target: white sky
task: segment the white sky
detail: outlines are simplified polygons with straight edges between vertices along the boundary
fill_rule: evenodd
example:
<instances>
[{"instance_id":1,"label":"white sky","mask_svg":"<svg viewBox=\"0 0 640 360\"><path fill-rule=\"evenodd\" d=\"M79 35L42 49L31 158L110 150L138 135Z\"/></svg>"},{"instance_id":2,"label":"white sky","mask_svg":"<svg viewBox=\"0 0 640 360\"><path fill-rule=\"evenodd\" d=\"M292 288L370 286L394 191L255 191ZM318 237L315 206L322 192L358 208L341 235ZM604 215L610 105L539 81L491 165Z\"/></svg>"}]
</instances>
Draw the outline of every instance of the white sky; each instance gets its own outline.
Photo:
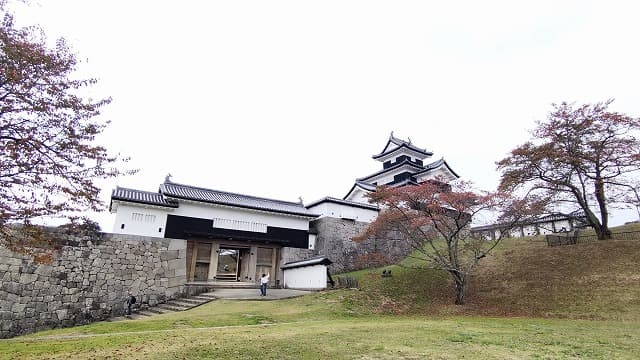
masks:
<instances>
[{"instance_id":1,"label":"white sky","mask_svg":"<svg viewBox=\"0 0 640 360\"><path fill-rule=\"evenodd\" d=\"M443 156L458 174L485 189L494 189L499 179L494 162L507 155L508 151L527 140L536 120L545 118L552 104L564 101L593 102L616 98L611 109L640 117L640 40L640 3L629 1L442 1L438 2L416 1L142 1L40 0L27 7L13 4L18 24L40 24L52 40L63 35L85 62L80 71L100 80L92 90L95 97L110 96L114 99L101 115L112 122L99 141L110 149L132 157L131 166L140 169L138 175L105 181L102 197L108 205L111 190L117 185L155 192L169 171L176 182L296 202L299 195L307 202L326 196L343 197L356 179L381 169L381 164L370 158L384 147L390 132L434 152L433 161ZM114 216L106 213L93 216L105 230L111 231ZM614 213L613 224L636 219L636 212Z\"/></svg>"}]
</instances>

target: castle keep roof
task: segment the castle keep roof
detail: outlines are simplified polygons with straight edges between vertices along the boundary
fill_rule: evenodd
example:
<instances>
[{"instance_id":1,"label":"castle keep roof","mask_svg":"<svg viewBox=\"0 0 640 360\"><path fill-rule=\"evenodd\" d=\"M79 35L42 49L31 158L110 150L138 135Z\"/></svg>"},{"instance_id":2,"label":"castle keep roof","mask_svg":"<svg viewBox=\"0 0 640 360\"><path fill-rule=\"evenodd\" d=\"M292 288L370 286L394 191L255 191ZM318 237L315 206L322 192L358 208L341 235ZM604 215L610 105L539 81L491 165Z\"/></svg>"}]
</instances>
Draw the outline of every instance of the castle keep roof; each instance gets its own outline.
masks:
<instances>
[{"instance_id":1,"label":"castle keep roof","mask_svg":"<svg viewBox=\"0 0 640 360\"><path fill-rule=\"evenodd\" d=\"M395 137L392 132L382 152L371 157L383 163L382 169L369 175L358 178L347 194L343 199L351 201L361 202L365 201L364 194L375 191L376 186L385 185L393 186L416 185L425 181L432 180L442 176L445 182L460 177L443 158L425 165L422 160L432 157L433 153L413 145L409 139L408 141Z\"/></svg>"}]
</instances>

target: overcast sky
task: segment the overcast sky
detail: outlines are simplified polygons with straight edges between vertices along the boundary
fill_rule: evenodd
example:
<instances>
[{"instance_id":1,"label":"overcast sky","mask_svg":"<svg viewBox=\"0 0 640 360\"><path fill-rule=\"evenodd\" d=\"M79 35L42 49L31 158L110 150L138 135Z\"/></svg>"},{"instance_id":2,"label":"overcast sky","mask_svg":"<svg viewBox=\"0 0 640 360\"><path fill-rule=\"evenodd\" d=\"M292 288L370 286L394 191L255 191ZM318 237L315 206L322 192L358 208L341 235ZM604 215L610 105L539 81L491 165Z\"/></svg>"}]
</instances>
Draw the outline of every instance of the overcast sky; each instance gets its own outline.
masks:
<instances>
[{"instance_id":1,"label":"overcast sky","mask_svg":"<svg viewBox=\"0 0 640 360\"><path fill-rule=\"evenodd\" d=\"M131 157L130 166L141 169L137 175L104 182L102 197L108 205L111 191L117 185L156 192L168 172L175 182L277 199L309 202L327 195L342 198L356 179L382 169L370 156L381 151L391 131L434 153L433 160L443 157L458 174L485 189L494 189L499 179L494 163L530 137L528 131L551 110L551 104L565 101L581 103L616 99L610 109L640 117L640 37L639 6L633 1L502 1L229 1L37 1L26 7L13 4L18 24L40 24L52 40L63 35L83 61L80 71L100 81L91 91L94 97L110 96L114 99L101 115L112 122L99 141L110 149ZM93 216L105 230L111 231L114 216L107 213ZM635 212L616 213L611 221L615 224L637 219Z\"/></svg>"}]
</instances>

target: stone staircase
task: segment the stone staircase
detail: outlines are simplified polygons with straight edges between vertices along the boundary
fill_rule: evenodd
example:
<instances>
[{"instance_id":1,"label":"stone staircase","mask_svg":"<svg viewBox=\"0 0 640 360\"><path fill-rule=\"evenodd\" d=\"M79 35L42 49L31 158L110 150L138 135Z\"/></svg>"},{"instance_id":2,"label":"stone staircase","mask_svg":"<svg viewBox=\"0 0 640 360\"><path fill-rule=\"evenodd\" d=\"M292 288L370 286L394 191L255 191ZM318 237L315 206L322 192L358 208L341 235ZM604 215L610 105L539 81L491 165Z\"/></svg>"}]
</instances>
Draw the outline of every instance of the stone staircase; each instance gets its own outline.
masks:
<instances>
[{"instance_id":1,"label":"stone staircase","mask_svg":"<svg viewBox=\"0 0 640 360\"><path fill-rule=\"evenodd\" d=\"M171 300L164 303L160 303L154 306L150 306L146 304L143 304L139 307L132 309L132 315L128 316L128 318L136 319L146 317L162 314L188 310L207 303L216 299L216 296L210 292L183 298Z\"/></svg>"}]
</instances>

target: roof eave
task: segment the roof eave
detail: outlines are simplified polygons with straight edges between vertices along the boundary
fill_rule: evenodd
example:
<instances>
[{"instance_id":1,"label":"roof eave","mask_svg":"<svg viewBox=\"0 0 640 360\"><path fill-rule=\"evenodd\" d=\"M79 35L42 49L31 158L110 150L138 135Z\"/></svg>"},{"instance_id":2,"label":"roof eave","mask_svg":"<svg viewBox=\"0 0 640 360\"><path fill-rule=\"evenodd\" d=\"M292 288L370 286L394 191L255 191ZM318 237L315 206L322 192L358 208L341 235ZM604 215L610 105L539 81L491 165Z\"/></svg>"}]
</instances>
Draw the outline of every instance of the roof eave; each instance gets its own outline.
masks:
<instances>
[{"instance_id":1,"label":"roof eave","mask_svg":"<svg viewBox=\"0 0 640 360\"><path fill-rule=\"evenodd\" d=\"M185 200L192 201L198 203L204 203L208 204L239 208L259 211L264 212L275 213L298 216L312 219L321 216L318 214L313 214L273 209L269 209L247 205L233 204L215 201L208 201L175 195L171 195L165 194L165 196L173 198L177 200Z\"/></svg>"},{"instance_id":2,"label":"roof eave","mask_svg":"<svg viewBox=\"0 0 640 360\"><path fill-rule=\"evenodd\" d=\"M342 199L343 200L329 197L325 197L306 206L306 208L309 208L317 206L326 202L332 203L340 205L355 207L372 210L379 211L379 207L375 205L370 205Z\"/></svg>"},{"instance_id":3,"label":"roof eave","mask_svg":"<svg viewBox=\"0 0 640 360\"><path fill-rule=\"evenodd\" d=\"M180 206L177 204L161 204L152 202L148 202L140 200L136 200L125 198L112 196L111 199L110 206L110 210L111 208L114 200L117 201L131 203L145 205L164 208L170 208L172 209L177 208Z\"/></svg>"},{"instance_id":4,"label":"roof eave","mask_svg":"<svg viewBox=\"0 0 640 360\"><path fill-rule=\"evenodd\" d=\"M405 148L412 151L425 156L425 158L433 155L433 153L425 150L426 149L421 149L414 146L403 143L391 149L387 150L375 155L372 155L372 158L376 160L387 155L399 150L402 148ZM385 145L385 149L387 148Z\"/></svg>"},{"instance_id":5,"label":"roof eave","mask_svg":"<svg viewBox=\"0 0 640 360\"><path fill-rule=\"evenodd\" d=\"M372 178L397 169L405 165L408 165L420 170L420 171L417 172L419 173L424 170L424 166L421 166L414 163L410 161L405 159L405 160L398 164L391 167L387 168L365 177L356 179L356 181L361 181L366 182L367 180Z\"/></svg>"}]
</instances>

